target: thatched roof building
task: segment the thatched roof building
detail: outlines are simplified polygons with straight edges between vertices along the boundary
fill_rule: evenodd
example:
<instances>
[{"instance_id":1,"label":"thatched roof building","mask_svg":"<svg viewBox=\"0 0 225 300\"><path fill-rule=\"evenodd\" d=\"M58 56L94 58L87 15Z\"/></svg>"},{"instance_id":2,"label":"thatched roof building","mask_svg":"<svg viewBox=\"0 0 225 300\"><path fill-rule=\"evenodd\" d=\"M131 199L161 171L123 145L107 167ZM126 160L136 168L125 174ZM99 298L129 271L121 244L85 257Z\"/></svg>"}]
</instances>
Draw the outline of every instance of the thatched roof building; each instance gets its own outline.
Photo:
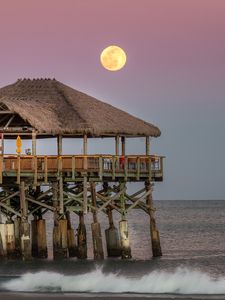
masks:
<instances>
[{"instance_id":1,"label":"thatched roof building","mask_svg":"<svg viewBox=\"0 0 225 300\"><path fill-rule=\"evenodd\" d=\"M11 129L26 125L26 130L30 131L30 128L34 128L38 134L55 135L59 134L66 135L76 135L81 136L85 133L89 136L113 136L117 135L132 136L151 136L156 137L160 135L160 130L153 125L131 115L104 102L98 100L90 96L65 85L57 80L43 79L24 79L0 89L0 130L7 133ZM10 114L14 115L10 122Z\"/></svg>"}]
</instances>

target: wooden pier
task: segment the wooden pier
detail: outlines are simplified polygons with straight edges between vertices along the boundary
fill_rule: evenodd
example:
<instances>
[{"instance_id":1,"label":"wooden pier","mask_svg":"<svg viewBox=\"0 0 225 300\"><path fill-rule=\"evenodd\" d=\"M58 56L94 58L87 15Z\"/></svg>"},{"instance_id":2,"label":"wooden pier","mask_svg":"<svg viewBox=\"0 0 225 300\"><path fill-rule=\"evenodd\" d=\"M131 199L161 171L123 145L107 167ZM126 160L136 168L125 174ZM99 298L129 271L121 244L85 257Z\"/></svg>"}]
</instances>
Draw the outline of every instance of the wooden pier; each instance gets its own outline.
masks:
<instances>
[{"instance_id":1,"label":"wooden pier","mask_svg":"<svg viewBox=\"0 0 225 300\"><path fill-rule=\"evenodd\" d=\"M53 253L55 259L70 257L87 258L87 242L85 220L85 215L90 212L93 216L92 231L94 260L104 259L103 244L101 226L97 218L100 213L107 215L109 222L109 227L105 232L108 256L120 256L125 259L132 257L132 250L130 246L127 213L132 209L137 208L149 215L150 236L152 243L152 256L162 256L159 234L157 229L153 204L152 189L153 183L157 181L163 181L163 156L154 155L150 154L150 137L156 137L160 135L159 129L151 124L147 123L109 105L72 89L54 80L44 80L20 80L10 86L0 89L0 237L0 257L21 258L25 260L32 257L41 258L48 258L45 214L51 210L54 220L53 233ZM115 138L115 155L102 154L88 155L88 139L97 137L108 138ZM57 137L57 155L37 155L37 139L43 139L47 137ZM126 138L145 137L145 153L141 155L125 155ZM76 155L63 155L63 140L69 137L83 140L83 153ZM127 192L126 182L141 182L144 186L131 195ZM5 145L8 139L14 139L17 154L6 154ZM71 224L71 214L76 214L78 223L77 236ZM31 150L24 154L23 143L25 139L31 141ZM115 211L122 215L119 224L115 224L112 216ZM114 118L109 120L109 112ZM101 112L102 118L98 120Z\"/></svg>"}]
</instances>

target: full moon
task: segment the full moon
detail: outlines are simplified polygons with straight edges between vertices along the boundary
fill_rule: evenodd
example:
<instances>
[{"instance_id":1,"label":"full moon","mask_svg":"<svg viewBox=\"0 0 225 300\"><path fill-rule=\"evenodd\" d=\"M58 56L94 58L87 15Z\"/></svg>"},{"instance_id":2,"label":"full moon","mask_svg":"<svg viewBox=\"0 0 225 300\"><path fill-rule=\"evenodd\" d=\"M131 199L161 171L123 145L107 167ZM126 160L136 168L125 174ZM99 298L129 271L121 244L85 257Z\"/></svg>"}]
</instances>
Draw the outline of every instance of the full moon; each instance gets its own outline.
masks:
<instances>
[{"instance_id":1,"label":"full moon","mask_svg":"<svg viewBox=\"0 0 225 300\"><path fill-rule=\"evenodd\" d=\"M113 45L111 45L103 50L100 56L100 60L103 67L108 70L111 71L117 71L123 68L126 63L126 55L125 51L121 48L117 46Z\"/></svg>"}]
</instances>

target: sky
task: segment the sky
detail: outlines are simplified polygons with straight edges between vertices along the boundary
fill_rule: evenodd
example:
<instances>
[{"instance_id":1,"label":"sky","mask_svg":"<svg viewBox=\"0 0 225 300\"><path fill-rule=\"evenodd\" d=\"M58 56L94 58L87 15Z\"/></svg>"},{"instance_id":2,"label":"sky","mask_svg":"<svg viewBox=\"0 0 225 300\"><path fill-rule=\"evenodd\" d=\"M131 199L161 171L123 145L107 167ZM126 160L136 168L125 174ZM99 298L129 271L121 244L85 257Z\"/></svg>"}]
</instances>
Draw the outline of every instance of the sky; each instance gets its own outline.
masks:
<instances>
[{"instance_id":1,"label":"sky","mask_svg":"<svg viewBox=\"0 0 225 300\"><path fill-rule=\"evenodd\" d=\"M225 199L225 36L225 0L72 0L0 0L0 87L14 82L19 78L53 78L115 106L156 125L161 129L161 137L152 140L152 152L166 156L164 182L155 184L155 198L164 200L177 199L191 200L200 199ZM99 56L104 47L115 43L127 52L127 65L119 72L109 72L102 67L99 61ZM130 152L138 151L144 142L138 138L133 145L129 140ZM105 149L111 148L108 143Z\"/></svg>"}]
</instances>

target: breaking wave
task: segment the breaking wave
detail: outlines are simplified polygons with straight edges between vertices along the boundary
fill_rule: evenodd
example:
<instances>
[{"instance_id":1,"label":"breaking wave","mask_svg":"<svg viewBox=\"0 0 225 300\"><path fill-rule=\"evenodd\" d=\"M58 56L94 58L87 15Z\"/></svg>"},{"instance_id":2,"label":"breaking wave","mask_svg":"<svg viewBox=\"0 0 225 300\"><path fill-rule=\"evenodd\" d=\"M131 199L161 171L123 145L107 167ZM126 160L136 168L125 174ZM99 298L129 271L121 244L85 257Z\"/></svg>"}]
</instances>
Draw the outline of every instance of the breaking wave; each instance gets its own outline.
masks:
<instances>
[{"instance_id":1,"label":"breaking wave","mask_svg":"<svg viewBox=\"0 0 225 300\"><path fill-rule=\"evenodd\" d=\"M180 268L173 272L159 271L154 271L138 278L129 278L121 275L110 273L106 274L100 269L84 274L69 276L58 273L48 272L44 271L36 273L27 273L16 279L10 280L2 284L3 288L11 291L36 292L75 292L98 293L104 292L109 293L136 293L153 294L157 293L186 294L225 294L225 278L221 277L216 279L205 273L188 269Z\"/></svg>"}]
</instances>

